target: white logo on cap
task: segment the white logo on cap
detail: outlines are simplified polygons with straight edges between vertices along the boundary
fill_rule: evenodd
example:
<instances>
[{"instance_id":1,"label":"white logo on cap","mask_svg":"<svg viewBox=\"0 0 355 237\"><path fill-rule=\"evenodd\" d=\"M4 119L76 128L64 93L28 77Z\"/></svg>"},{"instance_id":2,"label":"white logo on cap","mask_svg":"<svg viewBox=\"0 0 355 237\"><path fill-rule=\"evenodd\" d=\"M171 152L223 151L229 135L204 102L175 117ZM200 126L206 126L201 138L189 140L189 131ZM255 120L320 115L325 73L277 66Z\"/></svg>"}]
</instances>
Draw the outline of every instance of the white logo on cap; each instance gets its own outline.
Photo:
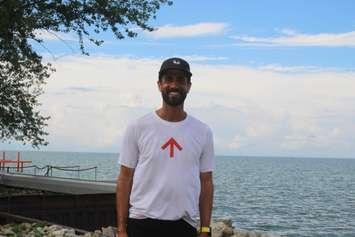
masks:
<instances>
[{"instance_id":1,"label":"white logo on cap","mask_svg":"<svg viewBox=\"0 0 355 237\"><path fill-rule=\"evenodd\" d=\"M178 60L173 60L172 62L175 64L180 64L180 61Z\"/></svg>"}]
</instances>

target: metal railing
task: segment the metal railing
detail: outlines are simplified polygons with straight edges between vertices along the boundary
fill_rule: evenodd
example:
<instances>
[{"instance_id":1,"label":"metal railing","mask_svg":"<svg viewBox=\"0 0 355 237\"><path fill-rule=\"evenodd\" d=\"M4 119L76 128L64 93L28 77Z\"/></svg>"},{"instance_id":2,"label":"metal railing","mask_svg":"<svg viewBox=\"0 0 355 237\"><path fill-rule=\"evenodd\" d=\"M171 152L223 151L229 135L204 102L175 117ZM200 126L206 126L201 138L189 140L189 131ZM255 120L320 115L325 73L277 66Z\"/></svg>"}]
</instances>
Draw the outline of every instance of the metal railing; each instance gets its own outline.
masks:
<instances>
[{"instance_id":1,"label":"metal railing","mask_svg":"<svg viewBox=\"0 0 355 237\"><path fill-rule=\"evenodd\" d=\"M53 176L53 170L57 170L67 172L76 172L76 177L77 179L81 179L80 177L80 173L85 171L94 170L94 180L97 181L97 166L86 168L81 168L77 165L73 166L57 166L47 165L43 167L40 167L36 165L33 165L29 166L23 166L23 170L33 168L33 170L32 174L35 175L53 177L60 177L58 176ZM17 168L15 167L5 167L7 173L23 173L21 172L14 172L11 170L17 170ZM39 171L43 171L44 169L44 174L39 174L38 170Z\"/></svg>"}]
</instances>

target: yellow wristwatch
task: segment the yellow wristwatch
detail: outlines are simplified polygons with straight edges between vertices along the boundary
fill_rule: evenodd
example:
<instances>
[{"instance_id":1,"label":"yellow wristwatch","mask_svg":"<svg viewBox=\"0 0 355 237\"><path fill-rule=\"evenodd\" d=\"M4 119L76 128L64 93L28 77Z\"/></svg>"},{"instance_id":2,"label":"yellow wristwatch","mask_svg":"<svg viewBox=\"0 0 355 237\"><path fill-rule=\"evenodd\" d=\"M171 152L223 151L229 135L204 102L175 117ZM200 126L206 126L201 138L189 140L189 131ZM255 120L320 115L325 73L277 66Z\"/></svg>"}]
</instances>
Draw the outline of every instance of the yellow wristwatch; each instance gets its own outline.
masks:
<instances>
[{"instance_id":1,"label":"yellow wristwatch","mask_svg":"<svg viewBox=\"0 0 355 237\"><path fill-rule=\"evenodd\" d=\"M211 236L211 227L206 227L202 226L200 229L200 233L208 233L208 236Z\"/></svg>"}]
</instances>

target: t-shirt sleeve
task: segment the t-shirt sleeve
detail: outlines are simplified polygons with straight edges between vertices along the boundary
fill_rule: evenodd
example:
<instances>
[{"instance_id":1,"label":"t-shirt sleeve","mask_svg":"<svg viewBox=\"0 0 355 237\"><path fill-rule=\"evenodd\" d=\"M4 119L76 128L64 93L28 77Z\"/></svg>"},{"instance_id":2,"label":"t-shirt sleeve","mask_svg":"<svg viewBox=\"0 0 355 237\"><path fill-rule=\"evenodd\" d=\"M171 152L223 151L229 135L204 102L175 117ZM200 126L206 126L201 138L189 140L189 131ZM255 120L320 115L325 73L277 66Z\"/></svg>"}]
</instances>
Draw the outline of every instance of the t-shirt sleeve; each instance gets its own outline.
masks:
<instances>
[{"instance_id":1,"label":"t-shirt sleeve","mask_svg":"<svg viewBox=\"0 0 355 237\"><path fill-rule=\"evenodd\" d=\"M131 168L135 168L137 164L139 155L138 145L137 138L136 129L133 123L127 127L123 137L121 151L119 161L120 164L127 167Z\"/></svg>"},{"instance_id":2,"label":"t-shirt sleeve","mask_svg":"<svg viewBox=\"0 0 355 237\"><path fill-rule=\"evenodd\" d=\"M200 160L200 172L206 172L213 171L214 169L214 160L215 156L214 151L213 136L212 132L210 128L209 127L207 132L206 139L202 152L202 154Z\"/></svg>"}]
</instances>

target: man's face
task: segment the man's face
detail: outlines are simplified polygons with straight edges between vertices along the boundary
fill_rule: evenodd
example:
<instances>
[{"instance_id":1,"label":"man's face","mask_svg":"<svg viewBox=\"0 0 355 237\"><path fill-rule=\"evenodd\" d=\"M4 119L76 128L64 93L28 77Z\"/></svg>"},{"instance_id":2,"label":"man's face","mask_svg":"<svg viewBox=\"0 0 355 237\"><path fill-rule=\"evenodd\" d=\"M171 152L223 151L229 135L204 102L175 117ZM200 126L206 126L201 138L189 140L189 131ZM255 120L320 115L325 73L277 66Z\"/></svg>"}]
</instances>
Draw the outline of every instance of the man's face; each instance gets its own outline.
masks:
<instances>
[{"instance_id":1,"label":"man's face","mask_svg":"<svg viewBox=\"0 0 355 237\"><path fill-rule=\"evenodd\" d=\"M160 81L158 81L159 90L161 91L162 95L162 97L165 103L171 106L178 106L183 104L188 92L189 92L191 85L189 79L183 71L179 70L174 70L170 69L163 75Z\"/></svg>"}]
</instances>

